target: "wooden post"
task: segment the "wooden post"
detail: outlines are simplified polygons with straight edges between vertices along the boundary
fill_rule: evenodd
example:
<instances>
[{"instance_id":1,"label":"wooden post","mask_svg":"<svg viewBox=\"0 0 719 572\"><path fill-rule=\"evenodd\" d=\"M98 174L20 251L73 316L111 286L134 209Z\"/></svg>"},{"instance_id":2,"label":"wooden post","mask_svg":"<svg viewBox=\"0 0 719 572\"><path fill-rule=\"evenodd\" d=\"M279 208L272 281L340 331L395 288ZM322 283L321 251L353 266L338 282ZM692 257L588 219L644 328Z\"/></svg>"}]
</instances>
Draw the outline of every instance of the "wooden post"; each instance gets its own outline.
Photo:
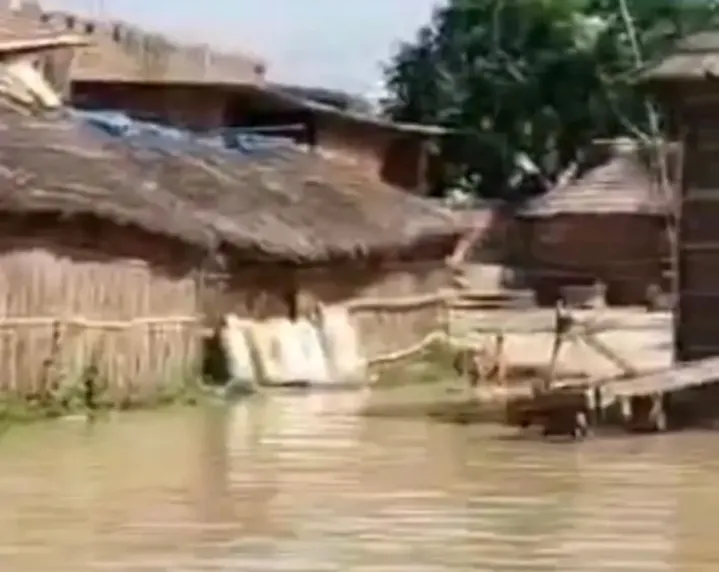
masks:
<instances>
[{"instance_id":1,"label":"wooden post","mask_svg":"<svg viewBox=\"0 0 719 572\"><path fill-rule=\"evenodd\" d=\"M555 318L554 339L552 351L544 387L545 391L551 389L554 381L559 352L563 344L571 330L573 323L572 317L565 309L563 301L559 300L555 306Z\"/></svg>"},{"instance_id":2,"label":"wooden post","mask_svg":"<svg viewBox=\"0 0 719 572\"><path fill-rule=\"evenodd\" d=\"M649 416L649 420L653 429L660 432L668 430L668 421L664 405L664 395L661 393L654 393L651 398L651 407Z\"/></svg>"},{"instance_id":3,"label":"wooden post","mask_svg":"<svg viewBox=\"0 0 719 572\"><path fill-rule=\"evenodd\" d=\"M623 396L619 398L620 411L622 419L625 423L630 423L632 419L633 415L633 407L631 398L627 396Z\"/></svg>"}]
</instances>

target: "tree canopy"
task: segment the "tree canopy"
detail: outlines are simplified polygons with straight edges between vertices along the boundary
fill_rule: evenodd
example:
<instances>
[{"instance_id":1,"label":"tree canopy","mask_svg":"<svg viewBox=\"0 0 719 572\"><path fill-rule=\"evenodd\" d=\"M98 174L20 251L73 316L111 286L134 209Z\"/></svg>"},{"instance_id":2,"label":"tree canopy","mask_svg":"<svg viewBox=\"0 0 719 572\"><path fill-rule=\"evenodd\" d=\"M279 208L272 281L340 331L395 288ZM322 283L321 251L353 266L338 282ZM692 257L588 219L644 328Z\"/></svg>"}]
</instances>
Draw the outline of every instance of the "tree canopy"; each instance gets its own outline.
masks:
<instances>
[{"instance_id":1,"label":"tree canopy","mask_svg":"<svg viewBox=\"0 0 719 572\"><path fill-rule=\"evenodd\" d=\"M463 135L446 143L444 151L456 159L460 167L457 175L481 195L511 197L518 156L525 156L533 162L546 180L552 180L568 165L573 162L592 139L654 133L661 125L652 125L646 95L636 87L636 79L646 64L664 56L678 38L717 25L719 5L716 0L449 0L436 9L430 22L419 31L414 39L401 45L385 69L389 97L384 103L386 113L397 121L435 123L456 129Z\"/></svg>"}]
</instances>

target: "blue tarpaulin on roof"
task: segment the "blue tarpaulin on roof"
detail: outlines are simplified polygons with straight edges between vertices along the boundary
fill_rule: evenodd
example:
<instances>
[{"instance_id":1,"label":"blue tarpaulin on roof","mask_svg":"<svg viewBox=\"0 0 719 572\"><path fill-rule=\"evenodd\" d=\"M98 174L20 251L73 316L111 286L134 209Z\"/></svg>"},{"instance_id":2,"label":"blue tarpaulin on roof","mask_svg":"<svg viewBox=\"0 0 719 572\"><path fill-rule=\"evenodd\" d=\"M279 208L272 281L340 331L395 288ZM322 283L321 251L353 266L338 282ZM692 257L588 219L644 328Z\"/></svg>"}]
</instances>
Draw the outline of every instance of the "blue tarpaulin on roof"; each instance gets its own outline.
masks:
<instances>
[{"instance_id":1,"label":"blue tarpaulin on roof","mask_svg":"<svg viewBox=\"0 0 719 572\"><path fill-rule=\"evenodd\" d=\"M211 132L196 132L134 119L124 113L115 111L91 111L74 109L70 112L77 119L113 137L121 138L134 146L149 148L183 151L189 153L206 151L220 151L237 153L244 156L250 156L290 149L295 145L291 139L258 133L250 128L234 128L230 127Z\"/></svg>"}]
</instances>

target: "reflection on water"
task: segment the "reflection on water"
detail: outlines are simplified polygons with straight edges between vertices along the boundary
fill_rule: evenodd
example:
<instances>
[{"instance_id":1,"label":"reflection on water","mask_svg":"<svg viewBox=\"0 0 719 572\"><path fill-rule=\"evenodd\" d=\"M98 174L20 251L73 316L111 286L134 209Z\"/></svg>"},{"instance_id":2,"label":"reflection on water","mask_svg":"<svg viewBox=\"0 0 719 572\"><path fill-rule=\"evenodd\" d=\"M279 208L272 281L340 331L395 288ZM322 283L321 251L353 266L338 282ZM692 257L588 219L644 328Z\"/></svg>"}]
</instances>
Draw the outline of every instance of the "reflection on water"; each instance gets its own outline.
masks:
<instances>
[{"instance_id":1,"label":"reflection on water","mask_svg":"<svg viewBox=\"0 0 719 572\"><path fill-rule=\"evenodd\" d=\"M91 426L71 421L20 428L4 435L0 443L0 570L27 571L305 571L550 571L715 571L719 550L711 524L719 509L719 436L709 433L603 440L579 444L553 444L497 438L486 428L448 426L425 421L368 419L349 414L352 395L277 395L232 407L123 415Z\"/></svg>"}]
</instances>

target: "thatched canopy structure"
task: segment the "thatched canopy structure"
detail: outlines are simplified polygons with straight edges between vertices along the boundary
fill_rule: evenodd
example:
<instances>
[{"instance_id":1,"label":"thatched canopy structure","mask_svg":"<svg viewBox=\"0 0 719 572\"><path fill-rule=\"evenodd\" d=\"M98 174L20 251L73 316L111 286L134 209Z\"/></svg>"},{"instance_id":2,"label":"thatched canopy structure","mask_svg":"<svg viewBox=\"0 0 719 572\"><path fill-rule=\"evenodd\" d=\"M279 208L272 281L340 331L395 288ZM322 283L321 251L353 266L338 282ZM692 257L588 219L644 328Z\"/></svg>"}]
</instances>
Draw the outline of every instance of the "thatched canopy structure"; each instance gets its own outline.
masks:
<instances>
[{"instance_id":1,"label":"thatched canopy structure","mask_svg":"<svg viewBox=\"0 0 719 572\"><path fill-rule=\"evenodd\" d=\"M238 248L264 256L278 257L301 262L308 262L333 258L357 258L384 251L406 252L427 241L452 239L460 232L450 214L422 200L380 183L357 170L328 161L310 152L289 147L274 151L262 157L251 157L240 160L228 153L199 159L203 168L183 177L179 168L171 167L173 163L184 161L195 162L196 158L168 157L161 167L163 181L176 180L188 202L199 207L208 220L213 221L223 238ZM213 190L207 185L212 177L229 177L223 188Z\"/></svg>"},{"instance_id":2,"label":"thatched canopy structure","mask_svg":"<svg viewBox=\"0 0 719 572\"><path fill-rule=\"evenodd\" d=\"M357 169L331 163L310 152L289 145L258 157L199 144L169 145L167 138L115 137L62 110L49 113L22 108L7 101L0 102L0 128L4 133L0 152L1 176L9 180L1 191L0 209L34 212L75 213L107 218L203 245L225 243L250 257L286 259L300 263L338 257L353 257L384 249L402 250L434 237L451 236L455 231L450 216L435 207L370 179ZM0 32L0 52L26 49L34 54L51 47L70 46L87 43L83 38L67 34L57 22L38 23L38 13L7 11ZM115 26L116 35L136 33L126 27ZM143 59L130 54L134 66ZM115 48L126 45L117 39ZM76 30L79 24L65 26Z\"/></svg>"},{"instance_id":3,"label":"thatched canopy structure","mask_svg":"<svg viewBox=\"0 0 719 572\"><path fill-rule=\"evenodd\" d=\"M41 399L102 380L102 398L123 406L152 397L200 374L203 328L217 326L218 318L230 313L260 320L274 316L296 317L301 306L312 310L312 301L333 304L358 298L414 296L408 310L399 315L395 304L386 312L370 310L359 326L381 351L415 343L443 319L437 297L416 301L416 295L435 293L445 278L444 256L449 253L460 231L449 213L370 178L360 169L334 163L292 144L229 148L219 141L135 123L122 130L65 106L44 73L49 65L43 58L49 49L71 45L56 37L31 37L0 46L0 322L9 335L0 338L0 390ZM69 49L53 53L72 56Z\"/></svg>"},{"instance_id":4,"label":"thatched canopy structure","mask_svg":"<svg viewBox=\"0 0 719 572\"><path fill-rule=\"evenodd\" d=\"M586 215L629 214L665 216L671 209L672 197L662 190L656 168L652 164L649 153L641 149L637 143L627 139L619 139L606 146L599 147L592 166L560 183L548 192L529 201L518 213L525 218L542 218L560 215Z\"/></svg>"},{"instance_id":5,"label":"thatched canopy structure","mask_svg":"<svg viewBox=\"0 0 719 572\"><path fill-rule=\"evenodd\" d=\"M45 116L26 116L8 107L0 108L0 128L5 133L0 151L0 161L5 167L0 176L10 179L0 195L0 209L85 214L112 219L123 224L133 224L152 232L166 234L194 244L226 243L252 259L282 259L299 263L365 255L380 250L405 250L426 240L451 238L459 231L448 213L426 202L364 178L362 174L291 146L252 157L203 144L169 145L166 141L140 137L114 137L61 111Z\"/></svg>"}]
</instances>

